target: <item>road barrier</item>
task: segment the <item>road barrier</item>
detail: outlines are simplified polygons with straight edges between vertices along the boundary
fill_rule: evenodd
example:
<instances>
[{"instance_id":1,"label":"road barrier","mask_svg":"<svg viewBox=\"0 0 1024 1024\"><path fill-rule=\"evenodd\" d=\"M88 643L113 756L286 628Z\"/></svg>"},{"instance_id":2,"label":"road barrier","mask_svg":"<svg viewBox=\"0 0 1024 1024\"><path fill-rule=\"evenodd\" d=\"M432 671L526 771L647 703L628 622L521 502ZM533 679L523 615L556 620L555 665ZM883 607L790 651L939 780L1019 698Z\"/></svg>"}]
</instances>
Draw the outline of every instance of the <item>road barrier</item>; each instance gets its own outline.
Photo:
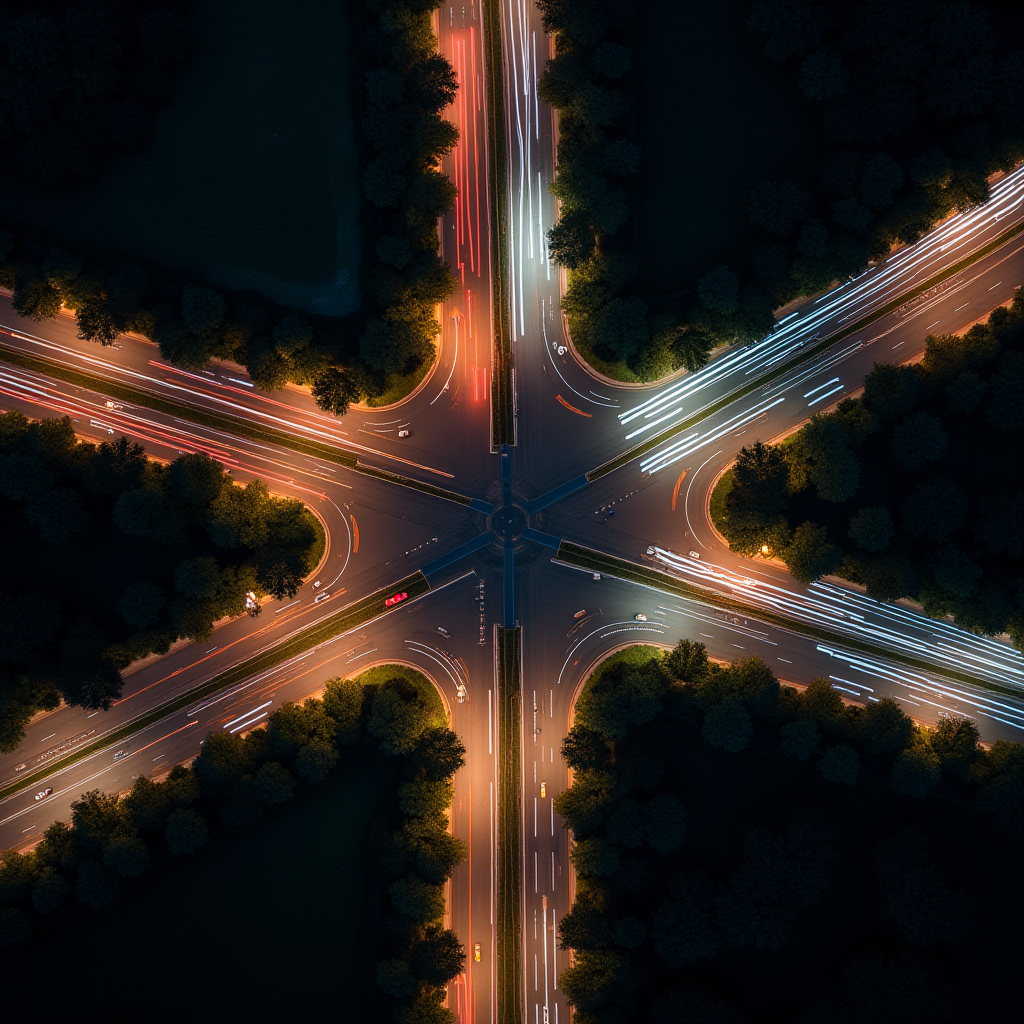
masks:
<instances>
[{"instance_id":1,"label":"road barrier","mask_svg":"<svg viewBox=\"0 0 1024 1024\"><path fill-rule=\"evenodd\" d=\"M738 400L758 390L788 373L795 367L813 358L834 345L850 337L871 324L899 308L909 301L954 276L991 253L1024 231L1024 219L991 241L914 288L811 347L803 350L793 358L780 364L770 372L754 379L679 423L629 449L621 455L599 466L586 474L587 480L592 482L626 465Z\"/></svg>"},{"instance_id":2,"label":"road barrier","mask_svg":"<svg viewBox=\"0 0 1024 1024\"><path fill-rule=\"evenodd\" d=\"M495 658L496 662L498 721L497 924L497 1024L520 1024L523 1019L523 988L524 982L522 952L521 866L523 862L522 829L521 727L522 719L521 674L521 628L496 626Z\"/></svg>"},{"instance_id":3,"label":"road barrier","mask_svg":"<svg viewBox=\"0 0 1024 1024\"><path fill-rule=\"evenodd\" d=\"M280 643L228 669L200 685L131 722L64 757L56 759L44 767L19 779L0 790L0 801L60 771L98 751L117 743L169 716L187 708L196 701L277 665L339 636L392 610L385 606L385 601L396 593L406 593L403 604L430 591L430 585L422 572L417 572L354 603L325 619L313 624Z\"/></svg>"},{"instance_id":4,"label":"road barrier","mask_svg":"<svg viewBox=\"0 0 1024 1024\"><path fill-rule=\"evenodd\" d=\"M503 60L500 5L495 0L482 0L481 10L484 32L488 145L488 177L491 224L490 237L494 337L492 381L492 447L515 444L515 409L509 297L507 291L509 276L509 259L507 243L508 215L509 211L503 75Z\"/></svg>"},{"instance_id":5,"label":"road barrier","mask_svg":"<svg viewBox=\"0 0 1024 1024\"><path fill-rule=\"evenodd\" d=\"M651 588L686 600L744 615L800 635L829 643L838 647L894 662L1002 694L1019 697L1021 691L950 668L915 658L904 653L890 650L774 612L752 603L744 602L683 581L659 570L600 552L563 540L553 561Z\"/></svg>"},{"instance_id":6,"label":"road barrier","mask_svg":"<svg viewBox=\"0 0 1024 1024\"><path fill-rule=\"evenodd\" d=\"M220 413L187 403L171 400L142 388L135 387L46 358L28 354L4 344L0 344L0 360L68 383L159 412L256 441L271 443L293 451L344 466L352 471L410 488L466 506L472 505L472 498L435 485L361 463L357 455L321 442L302 438L274 428L262 426L236 416Z\"/></svg>"}]
</instances>

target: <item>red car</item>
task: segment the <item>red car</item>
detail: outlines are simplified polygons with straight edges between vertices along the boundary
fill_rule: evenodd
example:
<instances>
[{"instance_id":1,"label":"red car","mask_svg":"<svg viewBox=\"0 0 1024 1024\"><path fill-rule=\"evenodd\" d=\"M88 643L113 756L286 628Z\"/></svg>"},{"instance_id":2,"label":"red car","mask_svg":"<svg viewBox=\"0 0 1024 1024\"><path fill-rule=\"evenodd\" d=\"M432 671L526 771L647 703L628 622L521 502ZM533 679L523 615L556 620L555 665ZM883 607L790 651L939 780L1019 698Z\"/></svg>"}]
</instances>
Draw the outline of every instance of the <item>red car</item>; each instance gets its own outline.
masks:
<instances>
[{"instance_id":1,"label":"red car","mask_svg":"<svg viewBox=\"0 0 1024 1024\"><path fill-rule=\"evenodd\" d=\"M386 599L385 603L385 607L391 607L406 599L408 596L407 592L400 592L402 593L397 593Z\"/></svg>"}]
</instances>

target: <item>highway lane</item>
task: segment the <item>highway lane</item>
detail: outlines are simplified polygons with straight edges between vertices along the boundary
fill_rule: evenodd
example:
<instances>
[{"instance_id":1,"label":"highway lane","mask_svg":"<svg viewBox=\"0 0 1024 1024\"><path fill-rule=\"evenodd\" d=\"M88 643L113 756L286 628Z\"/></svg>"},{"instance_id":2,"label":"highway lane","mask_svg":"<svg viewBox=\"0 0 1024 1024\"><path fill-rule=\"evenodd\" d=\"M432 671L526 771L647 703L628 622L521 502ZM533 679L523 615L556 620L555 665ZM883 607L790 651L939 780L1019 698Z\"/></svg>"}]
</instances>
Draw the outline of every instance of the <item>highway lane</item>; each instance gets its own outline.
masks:
<instances>
[{"instance_id":1,"label":"highway lane","mask_svg":"<svg viewBox=\"0 0 1024 1024\"><path fill-rule=\"evenodd\" d=\"M594 582L592 575L542 559L523 573L520 602L524 618L523 704L525 709L523 767L525 863L523 877L525 994L528 1020L568 1020L567 1007L556 979L568 965L568 953L557 948L557 923L572 904L572 885L568 838L551 800L568 785L568 770L561 758L560 745L571 722L573 703L583 683L599 662L623 646L640 643L669 648L685 637L706 644L712 657L728 661L758 654L783 681L803 685L816 678L828 678L847 700L862 704L888 696L899 699L907 713L920 722L934 725L941 713L973 716L985 741L1004 739L1020 741L1024 727L1024 698L1004 698L971 686L950 683L939 676L905 669L894 663L860 657L757 621L672 598L644 587L607 578ZM647 622L635 620L638 613L647 616Z\"/></svg>"},{"instance_id":2,"label":"highway lane","mask_svg":"<svg viewBox=\"0 0 1024 1024\"><path fill-rule=\"evenodd\" d=\"M339 609L414 571L481 525L481 515L436 497L352 472L342 466L328 467L289 451L221 435L211 429L175 422L172 417L144 409L106 409L104 397L12 368L0 367L0 409L17 409L32 417L69 414L80 437L96 441L108 440L114 430L142 443L152 456L169 461L183 452L203 451L222 461L240 484L259 476L275 493L303 499L324 522L330 545L318 570L293 598L266 601L258 619L243 616L220 623L207 643L182 643L163 658L150 659L126 671L122 698L106 713L68 707L36 717L17 752L0 756L0 786L18 777L17 766L38 767L82 742L118 728Z\"/></svg>"},{"instance_id":3,"label":"highway lane","mask_svg":"<svg viewBox=\"0 0 1024 1024\"><path fill-rule=\"evenodd\" d=\"M328 678L355 676L373 665L400 662L421 670L440 688L454 728L468 748L467 764L456 776L452 821L454 833L468 841L470 857L457 870L451 883L450 914L452 925L468 946L467 970L452 984L450 1002L462 1021L493 1019L494 999L493 977L495 938L493 923L495 761L492 624L500 620L500 606L490 607L487 592L500 592L497 578L466 571L427 595L273 669L203 699L121 743L93 755L45 781L55 791L41 802L33 800L44 784L0 804L0 848L26 847L36 841L51 821L69 819L71 803L87 788L126 792L140 773L155 777L197 755L204 735L217 728L238 734L260 725L285 701L302 700L321 691ZM478 643L477 617L484 614L487 642ZM480 942L481 961L474 960L475 943Z\"/></svg>"}]
</instances>

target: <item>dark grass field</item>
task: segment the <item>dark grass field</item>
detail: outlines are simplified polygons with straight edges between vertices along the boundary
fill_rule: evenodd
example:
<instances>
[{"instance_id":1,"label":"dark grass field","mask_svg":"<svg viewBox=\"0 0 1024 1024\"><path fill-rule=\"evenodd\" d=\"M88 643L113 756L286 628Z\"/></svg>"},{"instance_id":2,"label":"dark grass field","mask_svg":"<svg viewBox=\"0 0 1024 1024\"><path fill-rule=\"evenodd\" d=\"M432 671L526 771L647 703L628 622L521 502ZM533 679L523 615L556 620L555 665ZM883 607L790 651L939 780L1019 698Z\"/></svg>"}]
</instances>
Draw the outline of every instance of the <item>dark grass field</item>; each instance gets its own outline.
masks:
<instances>
[{"instance_id":1,"label":"dark grass field","mask_svg":"<svg viewBox=\"0 0 1024 1024\"><path fill-rule=\"evenodd\" d=\"M376 917L384 881L373 861L370 838L376 818L393 810L396 778L383 759L371 754L352 767L342 767L323 784L300 793L292 802L252 825L215 836L209 848L159 868L104 911L77 910L27 946L5 952L0 968L1 1020L10 1021L175 1024L182 1021L273 1022L323 1020L360 1022L381 1019L373 977L380 925Z\"/></svg>"},{"instance_id":2,"label":"dark grass field","mask_svg":"<svg viewBox=\"0 0 1024 1024\"><path fill-rule=\"evenodd\" d=\"M6 226L45 234L81 251L133 259L214 280L228 287L257 289L280 301L325 314L342 315L358 307L359 221L358 157L351 99L357 50L345 6L328 0L298 0L284 5L262 0L198 0L192 7L197 53L176 79L172 101L156 115L150 144L140 155L113 158L90 182L50 186L4 169L0 176L4 200L0 213Z\"/></svg>"},{"instance_id":3,"label":"dark grass field","mask_svg":"<svg viewBox=\"0 0 1024 1024\"><path fill-rule=\"evenodd\" d=\"M637 9L634 24L635 127L642 154L639 189L638 247L643 255L643 288L658 292L674 292L688 287L695 277L743 255L752 232L746 213L750 191L760 180L814 177L816 153L811 109L798 93L791 68L768 64L763 57L763 42L745 29L750 4L745 0L656 0Z\"/></svg>"}]
</instances>

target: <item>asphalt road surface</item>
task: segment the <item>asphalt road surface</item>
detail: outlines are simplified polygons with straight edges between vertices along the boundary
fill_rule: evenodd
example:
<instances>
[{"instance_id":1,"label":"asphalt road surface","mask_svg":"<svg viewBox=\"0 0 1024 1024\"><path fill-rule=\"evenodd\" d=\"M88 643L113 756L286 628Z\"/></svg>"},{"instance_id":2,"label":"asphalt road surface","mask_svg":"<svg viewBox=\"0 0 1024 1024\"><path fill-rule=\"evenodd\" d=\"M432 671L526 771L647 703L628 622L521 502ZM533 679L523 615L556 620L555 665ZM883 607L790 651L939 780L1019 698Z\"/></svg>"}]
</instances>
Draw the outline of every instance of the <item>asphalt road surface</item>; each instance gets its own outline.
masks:
<instances>
[{"instance_id":1,"label":"asphalt road surface","mask_svg":"<svg viewBox=\"0 0 1024 1024\"><path fill-rule=\"evenodd\" d=\"M317 693L328 679L394 660L414 665L436 683L468 750L467 765L457 776L452 828L470 844L470 855L450 882L450 920L468 948L467 971L451 985L449 1002L462 1022L494 1020L496 1005L494 951L496 750L493 630L500 623L523 626L523 884L524 997L530 1022L569 1020L558 981L568 955L557 947L557 924L571 904L570 843L551 802L569 781L559 751L577 693L594 666L612 652L635 642L669 647L685 636L705 643L717 659L760 655L782 679L799 684L827 676L849 701L895 696L921 722L949 712L973 716L984 739L1020 739L1024 721L1024 660L1009 645L921 617L911 606L883 606L831 581L802 587L777 563L738 558L719 542L707 516L712 483L744 444L778 437L857 390L873 362L903 362L921 353L929 332L954 332L983 317L1024 282L1024 240L1013 240L958 275L593 484L582 475L729 394L906 292L1024 218L1024 170L1001 180L987 206L946 222L920 242L838 288L787 312L772 335L755 345L722 353L703 370L648 387L623 386L598 378L578 361L562 323L559 273L547 258L544 237L557 215L548 187L554 175L556 127L535 86L551 47L532 1L502 5L513 338L519 445L500 453L490 445L491 302L490 233L482 37L476 6L444 6L436 17L441 47L455 66L462 89L448 116L460 127L461 141L444 166L459 188L458 206L442 223L442 252L460 277L460 291L443 306L438 361L412 397L388 409L354 408L341 419L321 413L303 388L263 394L236 365L217 363L201 374L172 368L145 340L126 337L107 350L79 341L70 316L39 324L23 320L0 295L2 341L108 378L355 452L365 462L475 498L477 510L271 445L238 438L0 363L0 407L36 416L70 415L80 436L96 441L124 433L161 459L203 450L221 460L239 481L262 477L275 492L302 498L320 515L330 538L325 560L293 600L266 603L260 616L221 622L207 644L187 643L126 673L123 698L106 713L67 707L35 718L16 753L0 756L1 786L147 714L304 627L422 568L432 592L284 664L212 694L0 803L0 848L29 846L87 788L126 791L139 774L158 774L195 756L205 735L216 728L240 732L260 724L280 703ZM866 658L760 622L552 562L560 537L665 569L681 577L921 659L1021 688L1019 699L877 658Z\"/></svg>"}]
</instances>

